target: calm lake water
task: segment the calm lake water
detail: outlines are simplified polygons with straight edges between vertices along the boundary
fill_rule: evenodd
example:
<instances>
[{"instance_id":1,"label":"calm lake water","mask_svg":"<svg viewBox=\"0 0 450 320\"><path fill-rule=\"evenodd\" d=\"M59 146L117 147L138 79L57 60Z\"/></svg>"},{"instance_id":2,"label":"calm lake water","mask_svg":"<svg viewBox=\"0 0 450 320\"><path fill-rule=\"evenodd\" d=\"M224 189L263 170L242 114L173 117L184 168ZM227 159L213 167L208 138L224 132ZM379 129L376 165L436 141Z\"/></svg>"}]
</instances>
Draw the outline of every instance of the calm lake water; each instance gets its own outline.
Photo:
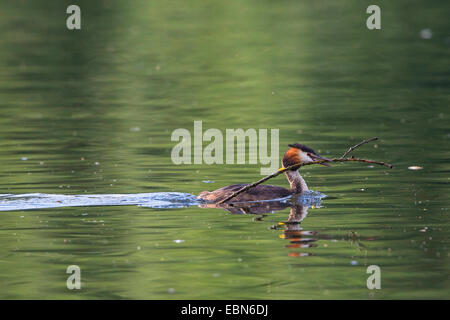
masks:
<instances>
[{"instance_id":1,"label":"calm lake water","mask_svg":"<svg viewBox=\"0 0 450 320\"><path fill-rule=\"evenodd\" d=\"M0 10L0 203L27 194L36 210L0 210L0 299L389 299L450 298L449 269L450 62L449 1L377 1L382 9L382 30L370 31L365 27L367 2L353 1L276 2L272 1L106 1L78 1L82 11L82 30L68 31L65 24L67 1L2 1ZM171 132L179 127L192 131L195 120L203 121L203 129L216 128L224 132L228 128L280 129L280 159L288 143L304 143L328 157L340 156L348 147L367 137L378 136L380 140L357 149L353 155L393 163L394 169L358 163L337 164L332 167L308 166L300 170L311 189L327 196L293 208L280 206L266 214L238 214L219 208L199 206L187 195L181 206L169 207L143 203L158 193L195 194L234 183L252 182L260 179L260 164L220 165L174 165L171 160ZM65 196L106 195L91 206L64 207ZM66 269L70 264L81 267L82 290L68 290ZM381 268L381 290L369 290L366 285L370 264ZM37 204L45 193L55 208L40 208ZM286 179L280 175L269 183L287 187ZM125 195L125 202L117 203L117 195ZM408 170L409 166L420 166L422 170ZM292 219L292 211L301 218Z\"/></svg>"}]
</instances>

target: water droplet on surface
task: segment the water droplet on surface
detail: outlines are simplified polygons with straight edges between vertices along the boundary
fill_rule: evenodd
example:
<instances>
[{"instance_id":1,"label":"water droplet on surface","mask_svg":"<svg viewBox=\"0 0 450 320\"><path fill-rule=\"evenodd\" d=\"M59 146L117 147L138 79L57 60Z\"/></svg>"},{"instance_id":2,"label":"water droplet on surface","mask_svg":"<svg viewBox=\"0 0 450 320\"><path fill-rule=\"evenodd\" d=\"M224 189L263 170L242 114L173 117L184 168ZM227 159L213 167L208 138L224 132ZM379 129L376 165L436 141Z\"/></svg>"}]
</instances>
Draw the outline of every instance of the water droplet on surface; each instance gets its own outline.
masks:
<instances>
[{"instance_id":1,"label":"water droplet on surface","mask_svg":"<svg viewBox=\"0 0 450 320\"><path fill-rule=\"evenodd\" d=\"M431 39L433 34L431 29L427 28L426 29L422 29L420 32L420 37L423 39Z\"/></svg>"}]
</instances>

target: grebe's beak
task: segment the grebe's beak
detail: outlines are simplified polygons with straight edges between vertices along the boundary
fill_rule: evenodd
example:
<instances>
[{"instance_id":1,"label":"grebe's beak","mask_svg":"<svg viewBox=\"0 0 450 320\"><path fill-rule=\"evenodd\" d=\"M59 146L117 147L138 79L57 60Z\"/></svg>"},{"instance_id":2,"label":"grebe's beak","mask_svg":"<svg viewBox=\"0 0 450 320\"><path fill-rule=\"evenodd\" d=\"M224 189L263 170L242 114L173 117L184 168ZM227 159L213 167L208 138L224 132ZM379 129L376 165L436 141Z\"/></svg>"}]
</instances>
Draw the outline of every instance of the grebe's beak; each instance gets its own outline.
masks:
<instances>
[{"instance_id":1,"label":"grebe's beak","mask_svg":"<svg viewBox=\"0 0 450 320\"><path fill-rule=\"evenodd\" d=\"M309 153L309 157L315 161L320 160L324 160L331 161L330 159L323 157L317 154ZM325 162L324 163L320 163L320 164L328 167L331 166L331 165Z\"/></svg>"}]
</instances>

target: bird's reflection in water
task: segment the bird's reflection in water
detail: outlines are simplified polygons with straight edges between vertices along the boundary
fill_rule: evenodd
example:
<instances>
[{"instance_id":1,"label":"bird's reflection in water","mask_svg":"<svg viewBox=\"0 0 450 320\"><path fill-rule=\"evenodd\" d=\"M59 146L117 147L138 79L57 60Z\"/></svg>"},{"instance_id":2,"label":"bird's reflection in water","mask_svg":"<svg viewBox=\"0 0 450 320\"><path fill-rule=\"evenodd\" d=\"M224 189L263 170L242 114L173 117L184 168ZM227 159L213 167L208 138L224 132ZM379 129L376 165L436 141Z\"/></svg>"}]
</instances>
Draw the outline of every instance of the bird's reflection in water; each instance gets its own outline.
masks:
<instances>
[{"instance_id":1,"label":"bird's reflection in water","mask_svg":"<svg viewBox=\"0 0 450 320\"><path fill-rule=\"evenodd\" d=\"M288 200L278 201L244 202L239 202L228 204L203 204L199 207L206 208L221 208L233 214L256 214L255 221L262 221L266 214L290 208L290 212L287 220L280 222L276 225L272 226L271 229L280 229L284 230L280 237L289 241L284 247L295 250L289 251L289 256L295 257L310 256L315 254L304 250L298 253L298 249L306 249L318 246L314 242L318 241L318 233L314 231L307 231L302 229L301 223L306 217L308 213L308 209L315 208L320 208L321 202L321 197L311 197L305 198L301 197L292 197Z\"/></svg>"},{"instance_id":2,"label":"bird's reflection in water","mask_svg":"<svg viewBox=\"0 0 450 320\"><path fill-rule=\"evenodd\" d=\"M318 246L314 242L318 240L315 236L318 234L314 231L307 231L302 229L301 223L308 213L308 209L312 207L301 205L297 203L293 203L290 209L290 213L288 217L287 221L278 224L284 225L284 230L280 237L289 240L289 244L285 246L286 248L297 249L301 249L312 248ZM294 251L289 253L289 256L297 257L315 255L310 252L300 252Z\"/></svg>"}]
</instances>

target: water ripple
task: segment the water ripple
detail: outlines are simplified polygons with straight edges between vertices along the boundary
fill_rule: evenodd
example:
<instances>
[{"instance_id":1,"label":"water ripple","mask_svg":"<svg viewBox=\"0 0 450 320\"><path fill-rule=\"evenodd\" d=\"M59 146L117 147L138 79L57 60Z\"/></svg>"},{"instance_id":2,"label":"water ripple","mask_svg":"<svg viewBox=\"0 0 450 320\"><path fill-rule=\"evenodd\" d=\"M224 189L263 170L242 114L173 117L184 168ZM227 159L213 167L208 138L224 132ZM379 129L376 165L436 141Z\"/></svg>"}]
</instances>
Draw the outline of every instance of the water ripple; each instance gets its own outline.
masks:
<instances>
[{"instance_id":1,"label":"water ripple","mask_svg":"<svg viewBox=\"0 0 450 320\"><path fill-rule=\"evenodd\" d=\"M196 205L200 203L194 195L186 193L170 192L159 192L155 193L121 194L103 194L81 195L64 195L39 193L19 194L20 195L6 194L0 195L0 211L26 210L35 209L65 207L96 206L112 206L135 205L153 208L178 208Z\"/></svg>"}]
</instances>

